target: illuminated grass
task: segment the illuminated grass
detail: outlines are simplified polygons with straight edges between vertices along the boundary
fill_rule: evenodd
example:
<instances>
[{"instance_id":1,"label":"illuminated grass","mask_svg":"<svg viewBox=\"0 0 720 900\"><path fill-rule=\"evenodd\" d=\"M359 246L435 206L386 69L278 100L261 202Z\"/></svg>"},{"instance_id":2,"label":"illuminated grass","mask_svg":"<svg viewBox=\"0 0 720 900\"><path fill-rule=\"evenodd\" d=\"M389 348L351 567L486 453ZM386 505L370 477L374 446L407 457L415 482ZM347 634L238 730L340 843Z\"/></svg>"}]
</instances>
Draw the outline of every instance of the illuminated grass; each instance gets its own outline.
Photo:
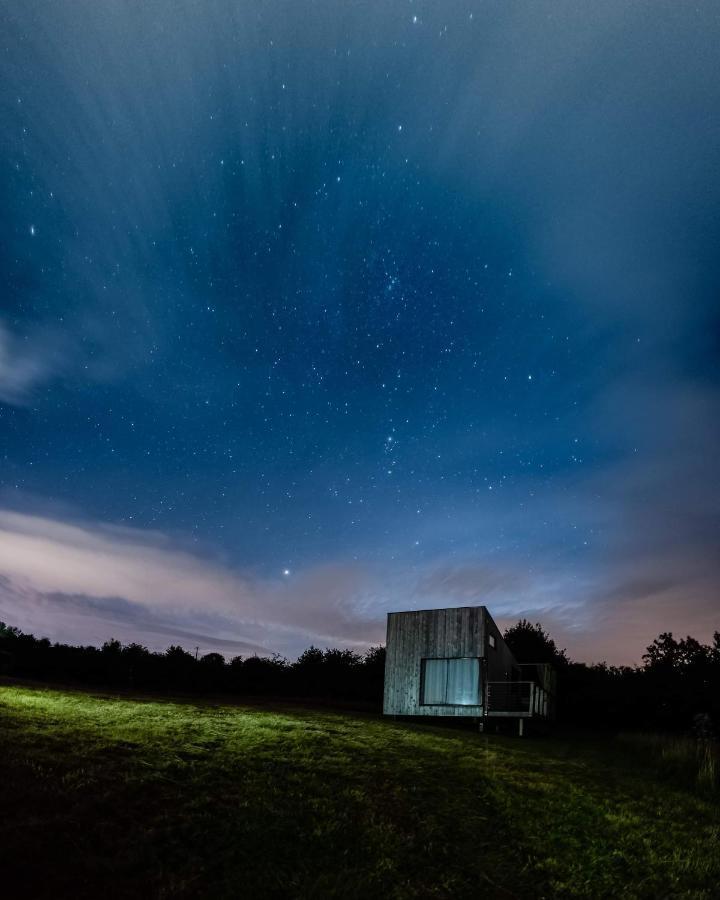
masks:
<instances>
[{"instance_id":1,"label":"illuminated grass","mask_svg":"<svg viewBox=\"0 0 720 900\"><path fill-rule=\"evenodd\" d=\"M720 875L720 814L711 799L658 782L635 761L625 761L608 745L547 740L488 738L475 733L384 721L376 717L280 708L268 709L102 697L73 692L0 686L0 854L4 888L16 883L24 896L263 897L715 897Z\"/></svg>"}]
</instances>

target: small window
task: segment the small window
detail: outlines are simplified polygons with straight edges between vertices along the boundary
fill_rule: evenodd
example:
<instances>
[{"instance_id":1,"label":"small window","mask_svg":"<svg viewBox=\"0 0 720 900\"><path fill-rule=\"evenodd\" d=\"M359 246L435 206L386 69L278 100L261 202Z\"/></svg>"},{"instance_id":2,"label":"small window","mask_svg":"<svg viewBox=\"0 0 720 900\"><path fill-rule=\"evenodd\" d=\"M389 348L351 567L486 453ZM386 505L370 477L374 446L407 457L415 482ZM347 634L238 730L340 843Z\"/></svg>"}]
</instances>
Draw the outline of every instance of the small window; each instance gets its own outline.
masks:
<instances>
[{"instance_id":1,"label":"small window","mask_svg":"<svg viewBox=\"0 0 720 900\"><path fill-rule=\"evenodd\" d=\"M479 658L423 659L422 679L423 681L422 700L423 705L478 705L480 701L480 673Z\"/></svg>"},{"instance_id":2,"label":"small window","mask_svg":"<svg viewBox=\"0 0 720 900\"><path fill-rule=\"evenodd\" d=\"M496 649L496 639L494 635L490 634L488 638L490 648L495 649Z\"/></svg>"}]
</instances>

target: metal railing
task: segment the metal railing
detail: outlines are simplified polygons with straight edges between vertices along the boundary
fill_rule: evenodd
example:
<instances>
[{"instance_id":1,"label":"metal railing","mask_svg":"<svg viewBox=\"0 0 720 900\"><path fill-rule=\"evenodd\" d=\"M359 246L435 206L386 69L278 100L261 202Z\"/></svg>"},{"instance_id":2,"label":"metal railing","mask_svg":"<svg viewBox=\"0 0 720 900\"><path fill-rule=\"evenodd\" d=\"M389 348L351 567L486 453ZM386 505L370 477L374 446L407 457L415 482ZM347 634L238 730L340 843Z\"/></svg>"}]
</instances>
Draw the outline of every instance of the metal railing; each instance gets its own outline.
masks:
<instances>
[{"instance_id":1,"label":"metal railing","mask_svg":"<svg viewBox=\"0 0 720 900\"><path fill-rule=\"evenodd\" d=\"M535 715L547 718L548 710L548 703L547 692L534 682L528 681L487 682L487 710L489 715L496 714L503 714L508 715L515 714L529 716Z\"/></svg>"}]
</instances>

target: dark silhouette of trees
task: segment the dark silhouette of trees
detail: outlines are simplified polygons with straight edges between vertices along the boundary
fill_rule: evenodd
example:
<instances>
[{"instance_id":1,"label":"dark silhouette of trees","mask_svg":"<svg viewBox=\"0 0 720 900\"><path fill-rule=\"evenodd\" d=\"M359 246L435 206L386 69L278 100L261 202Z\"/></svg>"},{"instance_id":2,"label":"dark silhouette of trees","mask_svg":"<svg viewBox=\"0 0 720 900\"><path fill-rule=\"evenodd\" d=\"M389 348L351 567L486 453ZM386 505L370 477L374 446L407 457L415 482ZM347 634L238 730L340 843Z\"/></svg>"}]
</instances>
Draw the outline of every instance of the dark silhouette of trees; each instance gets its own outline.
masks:
<instances>
[{"instance_id":1,"label":"dark silhouette of trees","mask_svg":"<svg viewBox=\"0 0 720 900\"><path fill-rule=\"evenodd\" d=\"M559 650L554 641L539 623L533 624L523 618L504 632L504 638L519 663L548 663L559 669L569 664L565 649Z\"/></svg>"},{"instance_id":2,"label":"dark silhouette of trees","mask_svg":"<svg viewBox=\"0 0 720 900\"><path fill-rule=\"evenodd\" d=\"M116 639L107 640L101 648L69 646L22 633L19 629L0 623L0 674L120 688L191 692L211 692L278 697L318 698L376 703L381 698L385 650L381 647L374 647L363 655L351 650L309 648L294 664L279 655L235 657L228 663L220 653L209 653L198 658L179 645L172 645L163 653L152 652L142 645L134 643L124 645Z\"/></svg>"},{"instance_id":3,"label":"dark silhouette of trees","mask_svg":"<svg viewBox=\"0 0 720 900\"><path fill-rule=\"evenodd\" d=\"M363 657L350 649L327 649L323 651L313 646L301 655L291 668L298 691L303 695L310 697L341 698L355 699L362 698L367 692L365 688L365 669Z\"/></svg>"},{"instance_id":4,"label":"dark silhouette of trees","mask_svg":"<svg viewBox=\"0 0 720 900\"><path fill-rule=\"evenodd\" d=\"M197 661L193 655L178 645L171 645L165 653L166 665L166 669L169 674L172 683L182 690L192 689L194 686L194 677Z\"/></svg>"},{"instance_id":5,"label":"dark silhouette of trees","mask_svg":"<svg viewBox=\"0 0 720 900\"><path fill-rule=\"evenodd\" d=\"M246 658L240 657L235 657L230 664L234 674L234 690L239 693L279 696L291 693L288 689L288 676L289 662L277 654L270 657L251 656Z\"/></svg>"},{"instance_id":6,"label":"dark silhouette of trees","mask_svg":"<svg viewBox=\"0 0 720 900\"><path fill-rule=\"evenodd\" d=\"M714 632L712 645L704 645L690 636L677 641L669 631L654 640L643 656L646 680L654 710L654 718L663 728L671 728L675 722L689 718L696 720L707 716L717 726L720 722L720 632Z\"/></svg>"},{"instance_id":7,"label":"dark silhouette of trees","mask_svg":"<svg viewBox=\"0 0 720 900\"><path fill-rule=\"evenodd\" d=\"M676 640L670 632L661 633L648 648L639 667L610 666L605 663L588 665L571 661L564 650L560 650L538 622L535 626L524 619L505 631L505 638L519 662L550 662L557 671L558 716L561 721L594 728L684 731L699 727L717 729L720 724L720 633L715 632L712 645L704 645L692 637Z\"/></svg>"},{"instance_id":8,"label":"dark silhouette of trees","mask_svg":"<svg viewBox=\"0 0 720 900\"><path fill-rule=\"evenodd\" d=\"M99 648L64 645L26 634L14 627L0 623L0 675L26 677L63 683L79 683L113 688L160 691L198 692L371 704L376 709L381 706L384 678L385 648L378 645L361 654L349 649L309 647L293 664L279 655L236 657L229 662L216 652L197 657L180 646L170 646L165 653L152 652L138 643L125 644L113 639ZM677 639L669 632L661 633L646 650L641 667L618 667L605 664L587 665L570 660L541 625L523 619L505 631L505 638L520 663L550 662L556 669L558 682L558 718L561 723L614 730L633 729L696 732L708 736L720 732L720 632L716 632L710 645L703 644L692 637Z\"/></svg>"},{"instance_id":9,"label":"dark silhouette of trees","mask_svg":"<svg viewBox=\"0 0 720 900\"><path fill-rule=\"evenodd\" d=\"M311 697L317 691L323 690L322 678L324 667L324 656L322 650L312 646L302 653L295 664L295 670L298 680L300 692Z\"/></svg>"},{"instance_id":10,"label":"dark silhouette of trees","mask_svg":"<svg viewBox=\"0 0 720 900\"><path fill-rule=\"evenodd\" d=\"M364 682L368 696L378 699L378 703L383 695L386 652L384 646L376 646L370 648L366 653L363 659L362 664L364 671Z\"/></svg>"}]
</instances>

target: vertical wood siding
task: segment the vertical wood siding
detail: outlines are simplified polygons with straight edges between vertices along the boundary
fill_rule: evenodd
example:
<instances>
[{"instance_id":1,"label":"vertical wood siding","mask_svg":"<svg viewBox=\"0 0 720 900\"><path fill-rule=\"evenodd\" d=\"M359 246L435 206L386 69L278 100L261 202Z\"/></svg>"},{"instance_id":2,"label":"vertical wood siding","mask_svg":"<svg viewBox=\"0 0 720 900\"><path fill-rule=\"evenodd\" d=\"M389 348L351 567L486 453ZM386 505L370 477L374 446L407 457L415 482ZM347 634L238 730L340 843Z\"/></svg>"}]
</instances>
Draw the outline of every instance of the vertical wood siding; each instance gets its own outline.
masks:
<instances>
[{"instance_id":1,"label":"vertical wood siding","mask_svg":"<svg viewBox=\"0 0 720 900\"><path fill-rule=\"evenodd\" d=\"M384 700L384 713L394 715L435 716L482 716L483 706L421 706L421 662L423 658L486 657L488 652L485 645L486 619L492 621L484 607L455 608L394 613L388 614Z\"/></svg>"},{"instance_id":2,"label":"vertical wood siding","mask_svg":"<svg viewBox=\"0 0 720 900\"><path fill-rule=\"evenodd\" d=\"M496 643L495 648L490 647L488 642L486 651L487 661L487 680L492 681L502 681L511 680L514 670L517 666L514 656L505 642L500 631L488 613L486 619L486 641L489 634L495 635Z\"/></svg>"}]
</instances>

